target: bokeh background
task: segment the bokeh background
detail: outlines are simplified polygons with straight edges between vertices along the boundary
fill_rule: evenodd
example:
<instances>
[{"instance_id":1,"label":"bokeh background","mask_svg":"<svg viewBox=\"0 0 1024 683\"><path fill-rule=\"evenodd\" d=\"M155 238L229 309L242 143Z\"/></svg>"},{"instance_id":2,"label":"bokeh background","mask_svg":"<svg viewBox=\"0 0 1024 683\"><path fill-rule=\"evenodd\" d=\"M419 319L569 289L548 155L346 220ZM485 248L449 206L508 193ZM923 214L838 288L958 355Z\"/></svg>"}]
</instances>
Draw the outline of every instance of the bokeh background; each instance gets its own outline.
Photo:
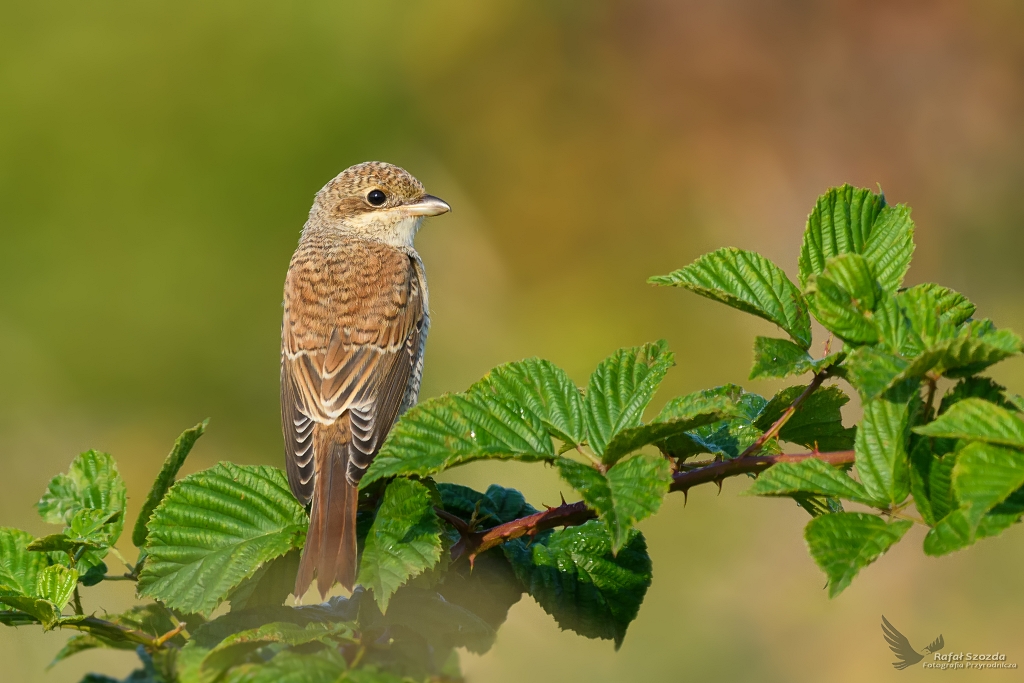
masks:
<instances>
[{"instance_id":1,"label":"bokeh background","mask_svg":"<svg viewBox=\"0 0 1024 683\"><path fill-rule=\"evenodd\" d=\"M937 280L964 292L1001 325L1024 330L1024 8L1008 0L929 2L438 0L431 2L5 2L0 7L0 523L46 533L32 507L52 475L90 446L114 453L130 488L129 520L176 434L207 416L212 424L186 467L189 472L219 460L279 464L278 353L282 277L315 191L344 167L370 158L403 164L455 210L427 224L418 241L430 278L433 317L423 396L464 388L494 364L531 355L549 357L584 384L590 368L617 347L665 337L679 359L654 407L674 394L732 381L769 394L777 385L746 382L753 335L771 333L771 326L679 290L656 290L644 282L723 244L759 250L793 273L806 214L825 187L846 182L884 189L890 201L913 205L918 247L909 282ZM918 529L831 602L801 540L805 514L790 503L741 497L744 481L730 480L719 497L713 487L668 499L661 513L643 524L656 568L653 587L621 650L562 631L528 596L515 606L490 653L462 658L469 681L801 681L924 680L938 672L893 670L878 626L882 612L920 647L942 632L949 650L1002 651L1023 667L1024 530L1017 528L950 558L924 558ZM15 681L76 681L86 669L122 675L136 665L132 653L90 653L43 670L69 634L24 628L0 630L1 679ZM534 504L553 503L565 488L547 467L498 463L455 470L450 479L479 486L495 481L521 487ZM132 600L128 584L91 590L88 609L120 609ZM994 374L1012 389L1024 392L1024 361L1014 360ZM960 679L1013 678L1013 672L945 673Z\"/></svg>"}]
</instances>

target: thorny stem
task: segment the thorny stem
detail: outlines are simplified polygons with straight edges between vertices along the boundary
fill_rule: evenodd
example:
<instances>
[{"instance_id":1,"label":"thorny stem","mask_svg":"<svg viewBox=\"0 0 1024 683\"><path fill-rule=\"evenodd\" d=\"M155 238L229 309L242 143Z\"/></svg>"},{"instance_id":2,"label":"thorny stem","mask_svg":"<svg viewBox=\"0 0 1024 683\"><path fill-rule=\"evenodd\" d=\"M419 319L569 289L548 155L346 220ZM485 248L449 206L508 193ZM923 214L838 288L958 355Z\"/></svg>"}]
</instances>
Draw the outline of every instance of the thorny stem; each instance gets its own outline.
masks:
<instances>
[{"instance_id":1,"label":"thorny stem","mask_svg":"<svg viewBox=\"0 0 1024 683\"><path fill-rule=\"evenodd\" d=\"M782 428L810 395L819 388L828 376L828 368L815 373L810 383L805 389L786 409L774 424L741 453L738 459L756 454L767 441L777 436Z\"/></svg>"},{"instance_id":2,"label":"thorny stem","mask_svg":"<svg viewBox=\"0 0 1024 683\"><path fill-rule=\"evenodd\" d=\"M714 482L720 486L723 478L749 473L758 473L778 462L798 462L812 458L835 465L853 463L855 456L854 451L818 452L799 454L757 455L768 440L775 437L808 397L830 376L828 367L815 373L810 383L771 426L736 458L727 460L718 459L695 463L683 471L674 472L670 491L687 491L693 486ZM561 505L502 524L485 531L477 531L460 518L440 508L435 508L436 513L460 533L460 540L451 550L453 559L467 552L471 563L477 555L506 541L528 535L533 536L548 529L579 525L597 517L597 513L582 501L570 504ZM826 355L831 344L831 337L826 344Z\"/></svg>"},{"instance_id":3,"label":"thorny stem","mask_svg":"<svg viewBox=\"0 0 1024 683\"><path fill-rule=\"evenodd\" d=\"M851 450L823 453L787 454L739 457L734 459L719 461L705 461L701 463L695 463L696 467L673 475L673 481L670 487L670 491L685 491L694 486L705 483L720 482L723 478L743 474L760 472L774 464L782 462L798 462L813 458L835 465L850 463L854 462L855 452Z\"/></svg>"},{"instance_id":4,"label":"thorny stem","mask_svg":"<svg viewBox=\"0 0 1024 683\"><path fill-rule=\"evenodd\" d=\"M167 642L181 631L185 625L181 624L174 630L159 637L154 637L146 633L125 627L115 623L95 617L89 616L80 621L59 624L59 628L68 628L89 633L97 631L103 632L109 635L111 631L117 632L119 636L130 642L141 644L150 650L156 650L165 646Z\"/></svg>"},{"instance_id":5,"label":"thorny stem","mask_svg":"<svg viewBox=\"0 0 1024 683\"><path fill-rule=\"evenodd\" d=\"M525 536L533 536L548 529L580 525L597 517L597 513L581 502L567 503L499 525L485 531L474 531L461 518L435 507L437 514L459 532L461 537L459 541L452 549L452 557L457 558L467 552L471 562L477 555L506 541ZM776 463L783 462L798 462L812 458L836 465L854 462L854 451L836 451L838 452L749 456L721 461L706 461L693 464L696 468L674 473L670 491L685 491L696 485L721 481L726 477L759 472Z\"/></svg>"}]
</instances>

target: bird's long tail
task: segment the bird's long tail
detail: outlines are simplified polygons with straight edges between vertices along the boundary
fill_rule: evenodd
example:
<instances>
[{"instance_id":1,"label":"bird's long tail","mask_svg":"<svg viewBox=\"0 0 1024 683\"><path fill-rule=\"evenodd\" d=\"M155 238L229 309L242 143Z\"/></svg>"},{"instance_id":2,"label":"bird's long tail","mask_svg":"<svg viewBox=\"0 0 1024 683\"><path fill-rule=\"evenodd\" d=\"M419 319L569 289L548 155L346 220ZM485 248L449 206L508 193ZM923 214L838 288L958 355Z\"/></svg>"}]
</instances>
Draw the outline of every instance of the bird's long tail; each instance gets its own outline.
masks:
<instances>
[{"instance_id":1,"label":"bird's long tail","mask_svg":"<svg viewBox=\"0 0 1024 683\"><path fill-rule=\"evenodd\" d=\"M346 478L351 438L348 414L330 425L316 424L313 430L316 480L311 509L309 526L296 579L295 595L300 597L308 590L315 573L319 592L323 598L336 581L351 591L355 582L357 565L356 522L358 491Z\"/></svg>"}]
</instances>

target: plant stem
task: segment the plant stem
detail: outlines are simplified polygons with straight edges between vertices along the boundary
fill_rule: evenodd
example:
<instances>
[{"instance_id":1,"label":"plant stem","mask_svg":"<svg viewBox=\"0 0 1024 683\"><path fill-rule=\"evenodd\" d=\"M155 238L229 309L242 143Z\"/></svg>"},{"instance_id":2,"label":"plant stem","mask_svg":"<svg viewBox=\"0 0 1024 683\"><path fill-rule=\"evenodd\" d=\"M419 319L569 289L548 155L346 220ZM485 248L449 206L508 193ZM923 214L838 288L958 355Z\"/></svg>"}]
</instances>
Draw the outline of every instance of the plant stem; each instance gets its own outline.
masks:
<instances>
[{"instance_id":1,"label":"plant stem","mask_svg":"<svg viewBox=\"0 0 1024 683\"><path fill-rule=\"evenodd\" d=\"M154 640L154 647L160 648L168 641L180 633L185 629L186 625L184 622L179 622L174 629L160 636Z\"/></svg>"},{"instance_id":2,"label":"plant stem","mask_svg":"<svg viewBox=\"0 0 1024 683\"><path fill-rule=\"evenodd\" d=\"M158 642L159 639L143 632L128 628L112 622L95 617L89 616L80 621L59 624L59 628L68 628L89 633L99 633L109 638L114 635L123 638L127 641L143 645L152 650L158 649L164 646L164 642Z\"/></svg>"},{"instance_id":3,"label":"plant stem","mask_svg":"<svg viewBox=\"0 0 1024 683\"><path fill-rule=\"evenodd\" d=\"M73 594L73 607L76 615L83 615L83 609L81 603L79 588L78 584L76 583Z\"/></svg>"},{"instance_id":4,"label":"plant stem","mask_svg":"<svg viewBox=\"0 0 1024 683\"><path fill-rule=\"evenodd\" d=\"M902 512L895 511L890 513L890 516L910 521L925 526L930 526L922 519L915 516Z\"/></svg>"},{"instance_id":5,"label":"plant stem","mask_svg":"<svg viewBox=\"0 0 1024 683\"><path fill-rule=\"evenodd\" d=\"M821 385L828 376L829 372L827 368L816 373L807 387L785 410L775 423L740 454L737 460L756 454L769 439L776 437L786 423L800 407L803 402Z\"/></svg>"},{"instance_id":6,"label":"plant stem","mask_svg":"<svg viewBox=\"0 0 1024 683\"><path fill-rule=\"evenodd\" d=\"M506 541L528 535L533 536L548 529L580 525L599 516L582 501L574 503L568 503L508 522L480 532L474 531L461 518L435 507L437 514L460 533L461 539L452 549L452 557L457 558L467 552L472 563L475 556ZM838 452L748 456L722 461L706 461L694 463L694 468L675 473L670 487L671 491L685 491L694 486L707 483L720 483L724 478L747 473L757 473L776 463L783 462L798 462L813 458L835 465L854 462L854 451L836 451Z\"/></svg>"},{"instance_id":7,"label":"plant stem","mask_svg":"<svg viewBox=\"0 0 1024 683\"><path fill-rule=\"evenodd\" d=\"M851 450L825 453L789 454L738 457L734 459L719 461L707 461L695 463L697 467L673 474L673 481L670 487L670 491L685 491L694 486L705 483L720 482L723 478L743 474L760 472L774 464L782 462L800 462L811 458L818 459L833 465L850 463L854 461L855 452Z\"/></svg>"},{"instance_id":8,"label":"plant stem","mask_svg":"<svg viewBox=\"0 0 1024 683\"><path fill-rule=\"evenodd\" d=\"M937 388L937 380L930 375L926 375L925 379L928 385L928 390L923 410L924 411L925 419L932 419L933 406Z\"/></svg>"}]
</instances>

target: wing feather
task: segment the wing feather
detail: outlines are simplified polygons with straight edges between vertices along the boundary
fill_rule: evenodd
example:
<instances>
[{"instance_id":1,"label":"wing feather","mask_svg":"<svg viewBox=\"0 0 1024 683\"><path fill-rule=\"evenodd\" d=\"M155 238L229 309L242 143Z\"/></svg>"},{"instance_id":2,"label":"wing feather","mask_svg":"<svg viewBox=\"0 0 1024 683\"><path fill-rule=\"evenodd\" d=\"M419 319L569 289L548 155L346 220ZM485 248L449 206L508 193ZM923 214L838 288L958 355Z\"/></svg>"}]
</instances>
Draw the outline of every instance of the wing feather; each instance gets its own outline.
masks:
<instances>
[{"instance_id":1,"label":"wing feather","mask_svg":"<svg viewBox=\"0 0 1024 683\"><path fill-rule=\"evenodd\" d=\"M420 366L421 336L425 329L426 303L417 265L409 254L383 244L349 238L336 244L297 250L285 284L285 304L282 340L282 410L288 473L293 492L300 501L309 502L315 483L312 430L313 423L331 424L347 414L352 438L347 477L353 485L361 478L400 412L407 390Z\"/></svg>"}]
</instances>

